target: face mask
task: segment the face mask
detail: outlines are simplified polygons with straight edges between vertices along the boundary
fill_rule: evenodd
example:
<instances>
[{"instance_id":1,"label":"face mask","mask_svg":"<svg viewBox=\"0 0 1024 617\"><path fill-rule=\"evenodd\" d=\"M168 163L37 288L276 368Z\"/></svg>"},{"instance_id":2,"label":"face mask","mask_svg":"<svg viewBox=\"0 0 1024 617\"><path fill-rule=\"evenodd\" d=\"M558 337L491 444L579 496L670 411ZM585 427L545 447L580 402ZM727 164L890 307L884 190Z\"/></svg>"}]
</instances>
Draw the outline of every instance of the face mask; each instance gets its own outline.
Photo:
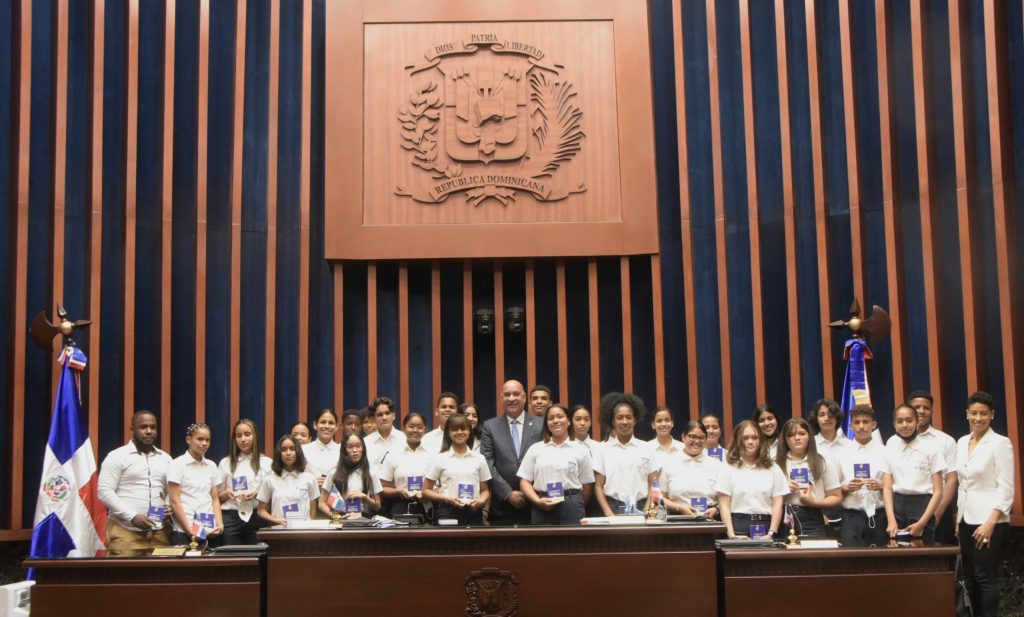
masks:
<instances>
[{"instance_id":1,"label":"face mask","mask_svg":"<svg viewBox=\"0 0 1024 617\"><path fill-rule=\"evenodd\" d=\"M904 437L904 436L897 433L906 443L909 443L913 441L918 436L918 432L916 429L911 435Z\"/></svg>"}]
</instances>

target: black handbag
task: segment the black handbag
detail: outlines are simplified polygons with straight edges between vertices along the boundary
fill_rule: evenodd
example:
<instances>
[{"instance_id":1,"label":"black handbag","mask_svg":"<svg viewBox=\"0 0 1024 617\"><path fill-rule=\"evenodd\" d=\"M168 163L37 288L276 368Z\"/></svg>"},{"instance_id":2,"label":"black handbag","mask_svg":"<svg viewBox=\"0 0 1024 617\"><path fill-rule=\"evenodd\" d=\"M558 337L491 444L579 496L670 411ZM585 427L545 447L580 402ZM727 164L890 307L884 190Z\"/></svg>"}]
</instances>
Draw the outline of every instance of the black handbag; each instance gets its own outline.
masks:
<instances>
[{"instance_id":1,"label":"black handbag","mask_svg":"<svg viewBox=\"0 0 1024 617\"><path fill-rule=\"evenodd\" d=\"M956 588L956 605L955 609L957 617L974 617L974 612L971 600L969 583L964 572L962 556L958 554L956 558L954 573L955 584Z\"/></svg>"}]
</instances>

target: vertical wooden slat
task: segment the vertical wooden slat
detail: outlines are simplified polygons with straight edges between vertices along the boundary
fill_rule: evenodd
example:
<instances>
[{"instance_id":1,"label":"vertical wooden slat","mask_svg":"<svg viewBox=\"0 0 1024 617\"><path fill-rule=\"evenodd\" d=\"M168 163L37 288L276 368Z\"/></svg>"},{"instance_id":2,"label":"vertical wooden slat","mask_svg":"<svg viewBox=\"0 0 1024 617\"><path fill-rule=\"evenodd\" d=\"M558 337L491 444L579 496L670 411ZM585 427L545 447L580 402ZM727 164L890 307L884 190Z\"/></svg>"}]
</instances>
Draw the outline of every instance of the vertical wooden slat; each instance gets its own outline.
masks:
<instances>
[{"instance_id":1,"label":"vertical wooden slat","mask_svg":"<svg viewBox=\"0 0 1024 617\"><path fill-rule=\"evenodd\" d=\"M91 122L90 189L91 216L90 220L89 319L94 322L90 327L90 340L95 342L89 350L89 363L93 375L100 376L101 370L100 356L102 324L101 305L102 249L103 140L104 46L105 0L94 0L92 19L92 50L91 73L92 79ZM89 434L94 456L98 461L99 423L99 378L93 378L92 386L89 390L88 413Z\"/></svg>"},{"instance_id":2,"label":"vertical wooden slat","mask_svg":"<svg viewBox=\"0 0 1024 617\"><path fill-rule=\"evenodd\" d=\"M234 62L234 85L232 165L231 246L231 316L241 315L241 236L242 186L244 155L245 59L247 24L247 0L237 0L236 7L235 57ZM240 406L240 395L241 319L230 319L230 422L232 427L239 418ZM264 430L265 437L274 432Z\"/></svg>"},{"instance_id":3,"label":"vertical wooden slat","mask_svg":"<svg viewBox=\"0 0 1024 617\"><path fill-rule=\"evenodd\" d=\"M505 381L504 324L504 301L503 278L503 263L496 260L493 265L494 305L494 327L495 349L495 370L496 384L500 387ZM526 387L532 387L532 383Z\"/></svg>"},{"instance_id":4,"label":"vertical wooden slat","mask_svg":"<svg viewBox=\"0 0 1024 617\"><path fill-rule=\"evenodd\" d=\"M866 286L864 272L864 260L860 186L859 159L857 137L857 125L855 109L855 98L853 70L853 56L851 40L851 14L852 8L850 0L839 0L839 24L844 107L844 120L851 237L851 253L853 276L853 295L860 300L863 305L867 307Z\"/></svg>"},{"instance_id":5,"label":"vertical wooden slat","mask_svg":"<svg viewBox=\"0 0 1024 617\"><path fill-rule=\"evenodd\" d=\"M655 372L655 381L657 405L661 406L666 404L665 363L662 284L661 277L660 256L654 253L651 257L652 298L653 312L652 319L653 325L654 360Z\"/></svg>"},{"instance_id":6,"label":"vertical wooden slat","mask_svg":"<svg viewBox=\"0 0 1024 617\"><path fill-rule=\"evenodd\" d=\"M622 316L622 342L624 391L633 392L633 363L632 340L631 288L629 257L623 256L620 260L621 304Z\"/></svg>"},{"instance_id":7,"label":"vertical wooden slat","mask_svg":"<svg viewBox=\"0 0 1024 617\"><path fill-rule=\"evenodd\" d=\"M558 259L556 267L556 287L558 355L559 400L565 404L570 402L568 371L567 309L566 275L564 260ZM535 375L531 379L535 382Z\"/></svg>"},{"instance_id":8,"label":"vertical wooden slat","mask_svg":"<svg viewBox=\"0 0 1024 617\"><path fill-rule=\"evenodd\" d=\"M828 239L824 181L824 168L821 117L821 98L819 87L820 60L817 39L817 29L815 13L815 2L809 1L804 3L807 45L809 108L813 173L815 223L816 235L816 249L819 256L817 267L819 294L818 299L823 373L821 390L824 398L834 398L833 360L831 346L832 331L826 326L832 319L830 315L830 281L827 254Z\"/></svg>"},{"instance_id":9,"label":"vertical wooden slat","mask_svg":"<svg viewBox=\"0 0 1024 617\"><path fill-rule=\"evenodd\" d=\"M334 408L339 417L344 407L344 300L344 271L341 263L337 263L332 266L333 282L333 297L334 341L332 346L334 363Z\"/></svg>"},{"instance_id":10,"label":"vertical wooden slat","mask_svg":"<svg viewBox=\"0 0 1024 617\"><path fill-rule=\"evenodd\" d=\"M715 2L710 0L707 4L707 33L712 159L714 196L717 283L718 289L718 307L721 366L723 417L726 431L732 429L732 393L730 310L728 286L728 256L726 242L726 223L723 168L725 164L723 157L716 16Z\"/></svg>"},{"instance_id":11,"label":"vertical wooden slat","mask_svg":"<svg viewBox=\"0 0 1024 617\"><path fill-rule=\"evenodd\" d=\"M474 381L473 358L474 314L473 301L472 265L470 261L463 261L463 364L464 382L463 391L464 401L474 401L473 383ZM436 415L434 421L434 427L439 426ZM502 407L498 405L498 413L502 414Z\"/></svg>"},{"instance_id":12,"label":"vertical wooden slat","mask_svg":"<svg viewBox=\"0 0 1024 617\"><path fill-rule=\"evenodd\" d=\"M164 79L162 177L161 212L161 357L160 377L161 424L169 429L171 420L171 294L173 207L173 178L174 100L175 81L174 77L176 14L176 0L165 0L165 39L163 75ZM171 430L162 431L162 438L169 440Z\"/></svg>"},{"instance_id":13,"label":"vertical wooden slat","mask_svg":"<svg viewBox=\"0 0 1024 617\"><path fill-rule=\"evenodd\" d=\"M195 310L196 333L195 338L195 413L197 422L205 422L206 383L206 329L207 281L206 277L207 259L207 240L208 130L210 15L209 0L201 0L199 20L199 55L198 59L197 146L196 243Z\"/></svg>"},{"instance_id":14,"label":"vertical wooden slat","mask_svg":"<svg viewBox=\"0 0 1024 617\"><path fill-rule=\"evenodd\" d=\"M398 316L399 388L399 407L401 415L400 420L404 419L409 410L409 369L409 310L408 267L404 262L399 265L398 290L399 299Z\"/></svg>"},{"instance_id":15,"label":"vertical wooden slat","mask_svg":"<svg viewBox=\"0 0 1024 617\"><path fill-rule=\"evenodd\" d=\"M984 6L984 20L987 96L992 176L999 308L1005 388L1005 398L1008 433L1019 454L1022 446L1021 399L1024 392L1024 374L1021 357L1022 339L1021 307L1014 304L1013 285L1020 285L1020 264L1015 261L1020 240L1015 238L1011 231L1020 214L1015 212L1014 161L1009 90L1009 54L1007 48L1006 3L986 2ZM1022 476L1021 459L1018 453L1015 483L1014 511L1020 515L1022 509Z\"/></svg>"},{"instance_id":16,"label":"vertical wooden slat","mask_svg":"<svg viewBox=\"0 0 1024 617\"><path fill-rule=\"evenodd\" d=\"M139 37L139 0L128 0L128 41L127 107L125 219L124 304L124 363L123 367L124 427L126 431L130 427L131 417L134 410L134 376L135 322L134 314L135 290L137 167L138 107ZM161 438L161 445L166 451L169 445L170 429L164 423Z\"/></svg>"},{"instance_id":17,"label":"vertical wooden slat","mask_svg":"<svg viewBox=\"0 0 1024 617\"><path fill-rule=\"evenodd\" d=\"M270 0L270 38L268 82L267 210L266 244L267 248L266 279L265 365L265 395L264 428L266 446L273 445L275 414L276 310L277 209L278 205L278 147L279 143L278 126L280 46L280 0Z\"/></svg>"},{"instance_id":18,"label":"vertical wooden slat","mask_svg":"<svg viewBox=\"0 0 1024 617\"><path fill-rule=\"evenodd\" d=\"M371 399L376 397L378 393L378 354L377 345L378 333L377 266L376 262L370 262L367 266L367 356L367 373L368 397Z\"/></svg>"},{"instance_id":19,"label":"vertical wooden slat","mask_svg":"<svg viewBox=\"0 0 1024 617\"><path fill-rule=\"evenodd\" d=\"M896 400L900 400L907 393L906 380L908 361L905 355L906 332L903 322L903 263L900 218L895 208L894 178L898 171L895 165L893 134L895 123L895 107L890 100L891 68L891 54L889 46L891 26L891 3L886 0L875 0L876 34L876 49L878 76L880 130L881 181L886 247L887 288L892 332L891 343L893 371L893 387Z\"/></svg>"},{"instance_id":20,"label":"vertical wooden slat","mask_svg":"<svg viewBox=\"0 0 1024 617\"><path fill-rule=\"evenodd\" d=\"M53 207L52 253L52 295L54 323L58 323L56 304L62 301L64 290L64 271L66 196L68 55L68 13L69 9L67 0L56 0L57 18L56 51L55 59L56 71L54 132ZM54 362L50 364L51 386L51 410L55 400L60 372L58 365ZM63 336L55 336L51 343L55 360L63 343ZM73 311L82 309L73 307Z\"/></svg>"},{"instance_id":21,"label":"vertical wooden slat","mask_svg":"<svg viewBox=\"0 0 1024 617\"><path fill-rule=\"evenodd\" d=\"M531 387L537 383L536 366L536 307L535 284L535 273L533 260L527 260L525 268L525 293L526 345L527 377L528 387ZM566 400L564 391L560 392L562 400ZM559 354L563 350L560 341Z\"/></svg>"},{"instance_id":22,"label":"vertical wooden slat","mask_svg":"<svg viewBox=\"0 0 1024 617\"><path fill-rule=\"evenodd\" d=\"M601 396L600 373L600 350L598 280L597 261L591 257L588 261L589 318L591 397L591 409L593 421L593 436L595 440L601 441L602 428L600 418L600 400Z\"/></svg>"},{"instance_id":23,"label":"vertical wooden slat","mask_svg":"<svg viewBox=\"0 0 1024 617\"><path fill-rule=\"evenodd\" d=\"M972 83L970 46L971 42L971 31L969 17L969 7L964 0L949 0L949 20L951 90L956 186L960 269L963 304L963 319L967 392L975 392L979 387L979 362L976 335L975 313L983 309L975 304L980 301L975 292L971 234L972 224L971 212L975 209L974 190L976 179L974 160L975 152L973 135L967 133L967 127L971 121L969 114L971 110L965 103L970 93L966 92L964 86Z\"/></svg>"},{"instance_id":24,"label":"vertical wooden slat","mask_svg":"<svg viewBox=\"0 0 1024 617\"><path fill-rule=\"evenodd\" d=\"M309 413L308 406L309 373L308 369L309 341L310 233L311 134L312 67L312 0L303 0L302 55L302 72L300 166L300 237L298 363L298 418L307 420ZM407 403L403 403L404 407L408 407Z\"/></svg>"},{"instance_id":25,"label":"vertical wooden slat","mask_svg":"<svg viewBox=\"0 0 1024 617\"><path fill-rule=\"evenodd\" d=\"M11 404L12 415L10 444L11 452L11 485L10 518L12 530L22 528L24 445L25 367L26 342L27 280L30 130L31 110L32 22L32 0L22 0L19 6L20 18L18 29L19 43L17 72L19 85L17 114L18 130L17 173L17 222L16 251L14 255L15 289L13 343L12 399Z\"/></svg>"},{"instance_id":26,"label":"vertical wooden slat","mask_svg":"<svg viewBox=\"0 0 1024 617\"><path fill-rule=\"evenodd\" d=\"M740 0L739 6L740 12L739 16L742 63L744 126L746 153L746 168L748 220L749 224L753 343L756 397L758 401L766 401L763 312L760 241L759 202L757 179L757 162L755 140L753 89L752 75L753 65L750 29L749 0Z\"/></svg>"},{"instance_id":27,"label":"vertical wooden slat","mask_svg":"<svg viewBox=\"0 0 1024 617\"><path fill-rule=\"evenodd\" d=\"M910 16L913 70L913 77L916 93L914 100L917 163L918 170L919 201L921 220L922 255L927 326L930 386L936 408L943 411L942 399L944 391L940 340L943 334L937 296L938 277L935 251L934 247L939 245L933 223L931 196L933 133L928 123L932 114L930 97L927 93L925 60L929 44L924 34L921 0L911 2ZM939 413L934 419L937 428L942 428L944 413Z\"/></svg>"},{"instance_id":28,"label":"vertical wooden slat","mask_svg":"<svg viewBox=\"0 0 1024 617\"><path fill-rule=\"evenodd\" d=\"M799 305L797 271L794 178L790 111L787 42L784 0L774 0L776 44L776 63L778 74L779 118L782 179L784 234L785 241L789 344L788 348L792 409L795 417L801 417L804 406L801 387L802 373L800 358Z\"/></svg>"},{"instance_id":29,"label":"vertical wooden slat","mask_svg":"<svg viewBox=\"0 0 1024 617\"><path fill-rule=\"evenodd\" d=\"M436 398L442 392L442 350L441 327L441 298L440 265L436 260L431 263L431 340L432 362L432 397Z\"/></svg>"},{"instance_id":30,"label":"vertical wooden slat","mask_svg":"<svg viewBox=\"0 0 1024 617\"><path fill-rule=\"evenodd\" d=\"M700 414L696 324L696 309L693 273L693 251L687 132L685 73L682 10L681 0L673 0L673 37L675 72L679 192L681 227L682 269L684 292L684 315L685 325L690 417L697 420Z\"/></svg>"}]
</instances>

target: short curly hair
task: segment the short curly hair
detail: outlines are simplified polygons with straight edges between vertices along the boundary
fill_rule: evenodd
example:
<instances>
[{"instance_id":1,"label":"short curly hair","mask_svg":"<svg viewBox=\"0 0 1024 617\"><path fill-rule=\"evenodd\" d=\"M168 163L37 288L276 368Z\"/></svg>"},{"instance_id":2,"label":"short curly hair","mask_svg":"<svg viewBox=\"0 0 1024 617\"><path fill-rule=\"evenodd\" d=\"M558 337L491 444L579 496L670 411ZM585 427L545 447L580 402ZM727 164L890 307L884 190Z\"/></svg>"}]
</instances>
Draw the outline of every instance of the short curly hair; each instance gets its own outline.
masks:
<instances>
[{"instance_id":1,"label":"short curly hair","mask_svg":"<svg viewBox=\"0 0 1024 617\"><path fill-rule=\"evenodd\" d=\"M635 421L638 424L647 416L647 409L643 401L640 397L633 393L609 392L603 396L600 402L600 415L602 426L605 430L611 431L613 424L614 412L620 406L625 405L632 409Z\"/></svg>"}]
</instances>

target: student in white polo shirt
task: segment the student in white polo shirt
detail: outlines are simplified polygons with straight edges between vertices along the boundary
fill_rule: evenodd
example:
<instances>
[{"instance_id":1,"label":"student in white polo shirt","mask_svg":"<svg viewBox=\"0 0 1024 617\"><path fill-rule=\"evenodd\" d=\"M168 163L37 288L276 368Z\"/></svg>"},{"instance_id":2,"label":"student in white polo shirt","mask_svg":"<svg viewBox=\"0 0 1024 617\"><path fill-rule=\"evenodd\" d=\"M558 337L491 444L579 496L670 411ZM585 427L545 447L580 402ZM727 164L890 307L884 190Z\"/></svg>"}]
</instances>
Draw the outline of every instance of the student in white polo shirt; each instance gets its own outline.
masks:
<instances>
[{"instance_id":1,"label":"student in white polo shirt","mask_svg":"<svg viewBox=\"0 0 1024 617\"><path fill-rule=\"evenodd\" d=\"M377 397L370 405L377 430L364 438L367 456L371 470L379 475L381 465L391 452L399 450L405 446L406 437L402 431L396 430L393 423L396 415L396 408L394 403L389 397Z\"/></svg>"},{"instance_id":2,"label":"student in white polo shirt","mask_svg":"<svg viewBox=\"0 0 1024 617\"><path fill-rule=\"evenodd\" d=\"M799 536L822 537L826 536L824 510L839 508L842 498L840 486L838 465L833 460L819 454L808 422L801 418L791 418L782 427L776 462L785 473L789 484L790 493L786 498L786 507L792 516L793 522ZM786 525L780 531L783 536L788 535L789 529Z\"/></svg>"},{"instance_id":3,"label":"student in white polo shirt","mask_svg":"<svg viewBox=\"0 0 1024 617\"><path fill-rule=\"evenodd\" d=\"M472 435L468 419L460 414L453 414L446 420L440 453L434 456L428 469L424 483L423 495L437 504L437 521L444 519L456 520L459 525L482 525L482 511L490 500L489 483L492 477L487 461L481 453L472 450Z\"/></svg>"},{"instance_id":4,"label":"student in white polo shirt","mask_svg":"<svg viewBox=\"0 0 1024 617\"><path fill-rule=\"evenodd\" d=\"M887 461L892 475L893 500L891 513L887 512L890 537L894 537L896 530L907 532L913 537L921 537L932 541L934 534L934 514L942 495L942 476L945 466L939 451L921 439L918 433L918 417L916 411L908 405L902 403L894 411L894 425L897 433L886 444Z\"/></svg>"},{"instance_id":5,"label":"student in white polo shirt","mask_svg":"<svg viewBox=\"0 0 1024 617\"><path fill-rule=\"evenodd\" d=\"M672 458L662 467L659 479L666 509L669 514L703 515L713 519L718 517L717 496L716 486L724 464L706 451L707 429L699 422L691 420L683 428L683 452L678 456Z\"/></svg>"},{"instance_id":6,"label":"student in white polo shirt","mask_svg":"<svg viewBox=\"0 0 1024 617\"><path fill-rule=\"evenodd\" d=\"M422 439L425 432L425 424L423 416L415 411L405 415L402 426L407 441L402 449L391 452L381 465L380 480L383 489L382 496L385 500L385 509L389 503L391 509L382 511L387 517L402 514L419 514L427 518L432 518L432 510L422 496L426 472L435 454L427 451L422 444Z\"/></svg>"},{"instance_id":7,"label":"student in white polo shirt","mask_svg":"<svg viewBox=\"0 0 1024 617\"><path fill-rule=\"evenodd\" d=\"M246 544L257 544L256 533L265 524L261 518L255 515L257 503L256 496L264 478L271 472L272 459L259 453L259 432L254 422L248 419L240 419L235 424L232 431L229 454L220 461L218 469L220 483L218 488L225 529L222 541L227 545Z\"/></svg>"},{"instance_id":8,"label":"student in white polo shirt","mask_svg":"<svg viewBox=\"0 0 1024 617\"><path fill-rule=\"evenodd\" d=\"M651 481L656 478L651 475L658 470L652 467L649 445L635 436L635 426L646 416L646 408L641 399L634 394L613 392L605 395L601 401L601 422L610 433L609 440L596 451L594 459L596 501L605 517L626 513L632 505L637 513L644 511Z\"/></svg>"},{"instance_id":9,"label":"student in white polo shirt","mask_svg":"<svg viewBox=\"0 0 1024 617\"><path fill-rule=\"evenodd\" d=\"M338 428L338 419L335 413L329 409L323 409L319 413L314 424L316 431L316 439L309 443L301 446L306 464L306 471L310 472L316 479L318 487L322 486L327 474L336 466L341 449L335 438Z\"/></svg>"},{"instance_id":10,"label":"student in white polo shirt","mask_svg":"<svg viewBox=\"0 0 1024 617\"><path fill-rule=\"evenodd\" d=\"M191 424L186 431L187 452L172 461L167 470L168 491L174 526L172 537L172 544L188 544L193 538L198 536L196 523L206 528L208 538L215 538L224 532L218 487L220 480L217 465L204 456L210 445L211 433L207 424Z\"/></svg>"},{"instance_id":11,"label":"student in white polo shirt","mask_svg":"<svg viewBox=\"0 0 1024 617\"><path fill-rule=\"evenodd\" d=\"M594 476L591 456L588 448L574 440L567 406L555 402L546 409L542 429L543 441L531 445L524 457L517 474L520 479L520 489L531 504L531 523L541 525L576 525L585 515L585 504L590 498L593 490Z\"/></svg>"},{"instance_id":12,"label":"student in white polo shirt","mask_svg":"<svg viewBox=\"0 0 1024 617\"><path fill-rule=\"evenodd\" d=\"M437 426L423 437L422 444L424 448L435 454L441 451L442 444L445 426L449 417L456 413L459 406L459 400L457 395L451 392L441 392L437 400L436 406Z\"/></svg>"},{"instance_id":13,"label":"student in white polo shirt","mask_svg":"<svg viewBox=\"0 0 1024 617\"><path fill-rule=\"evenodd\" d=\"M303 450L294 438L288 435L280 438L276 445L271 469L272 473L268 474L261 485L257 496L258 506L257 512L260 517L276 525L286 525L289 520L308 520L315 517L316 505L319 495L316 478L306 470L306 463Z\"/></svg>"},{"instance_id":14,"label":"student in white polo shirt","mask_svg":"<svg viewBox=\"0 0 1024 617\"><path fill-rule=\"evenodd\" d=\"M668 407L660 406L653 411L651 425L656 434L655 438L647 443L651 457L651 469L660 469L670 460L677 458L682 455L684 444L673 437L674 422L671 411ZM663 491L665 486L661 482ZM659 476L659 482L663 480Z\"/></svg>"},{"instance_id":15,"label":"student in white polo shirt","mask_svg":"<svg viewBox=\"0 0 1024 617\"><path fill-rule=\"evenodd\" d=\"M918 421L918 439L929 444L940 452L944 465L942 497L937 506L934 515L935 522L934 541L945 544L956 544L955 529L956 503L958 488L958 482L956 470L957 454L956 440L950 435L935 428L932 423L934 399L930 392L923 390L914 390L907 397L907 404L916 410Z\"/></svg>"},{"instance_id":16,"label":"student in white polo shirt","mask_svg":"<svg viewBox=\"0 0 1024 617\"><path fill-rule=\"evenodd\" d=\"M815 445L818 453L837 462L839 450L849 441L843 431L844 414L837 402L831 399L822 398L816 401L811 408L808 421L814 432Z\"/></svg>"},{"instance_id":17,"label":"student in white polo shirt","mask_svg":"<svg viewBox=\"0 0 1024 617\"><path fill-rule=\"evenodd\" d=\"M600 446L600 442L596 441L591 437L592 419L590 410L584 405L579 404L574 406L571 410L571 417L574 439L576 442L584 445L593 453L596 448Z\"/></svg>"},{"instance_id":18,"label":"student in white polo shirt","mask_svg":"<svg viewBox=\"0 0 1024 617\"><path fill-rule=\"evenodd\" d=\"M788 484L782 471L770 457L768 440L754 420L744 420L736 426L726 457L726 461L716 486L721 517L727 528L728 538L746 536L755 539L776 538L783 520L783 499L789 492Z\"/></svg>"},{"instance_id":19,"label":"student in white polo shirt","mask_svg":"<svg viewBox=\"0 0 1024 617\"><path fill-rule=\"evenodd\" d=\"M872 407L858 406L851 410L850 424L856 438L840 449L839 455L841 489L844 496L842 504L842 523L840 536L843 547L885 546L888 542L887 512L891 511L892 495L892 480L887 461L886 451L880 440L872 437L877 425Z\"/></svg>"},{"instance_id":20,"label":"student in white polo shirt","mask_svg":"<svg viewBox=\"0 0 1024 617\"><path fill-rule=\"evenodd\" d=\"M347 433L342 440L342 452L336 467L329 473L322 486L319 505L320 511L331 517L333 509L342 512L345 517L356 518L363 516L368 517L380 510L382 487L377 473L372 470L365 453L366 447L363 437L356 433ZM333 507L331 496L338 500Z\"/></svg>"}]
</instances>

